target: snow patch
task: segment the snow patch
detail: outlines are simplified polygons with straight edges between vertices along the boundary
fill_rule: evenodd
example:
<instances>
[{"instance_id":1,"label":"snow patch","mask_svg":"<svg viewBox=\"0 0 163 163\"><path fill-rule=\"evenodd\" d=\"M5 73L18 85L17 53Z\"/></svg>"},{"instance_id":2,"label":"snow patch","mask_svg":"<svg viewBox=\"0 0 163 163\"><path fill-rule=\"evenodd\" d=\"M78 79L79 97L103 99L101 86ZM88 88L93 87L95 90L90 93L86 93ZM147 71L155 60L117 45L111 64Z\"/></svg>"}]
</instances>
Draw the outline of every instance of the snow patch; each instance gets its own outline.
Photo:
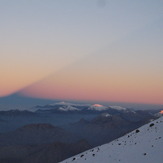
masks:
<instances>
[{"instance_id":1,"label":"snow patch","mask_svg":"<svg viewBox=\"0 0 163 163\"><path fill-rule=\"evenodd\" d=\"M102 115L101 113L101 116L106 117L110 117L111 115L107 113L103 113Z\"/></svg>"},{"instance_id":2,"label":"snow patch","mask_svg":"<svg viewBox=\"0 0 163 163\"><path fill-rule=\"evenodd\" d=\"M81 110L77 108L69 105L69 106L65 107L61 107L57 110L64 111L79 111Z\"/></svg>"},{"instance_id":3,"label":"snow patch","mask_svg":"<svg viewBox=\"0 0 163 163\"><path fill-rule=\"evenodd\" d=\"M119 106L109 106L110 108L118 110L128 110L126 108Z\"/></svg>"},{"instance_id":4,"label":"snow patch","mask_svg":"<svg viewBox=\"0 0 163 163\"><path fill-rule=\"evenodd\" d=\"M89 104L79 104L66 102L63 101L61 102L50 104L48 105L55 106L59 105L70 106L89 106Z\"/></svg>"}]
</instances>

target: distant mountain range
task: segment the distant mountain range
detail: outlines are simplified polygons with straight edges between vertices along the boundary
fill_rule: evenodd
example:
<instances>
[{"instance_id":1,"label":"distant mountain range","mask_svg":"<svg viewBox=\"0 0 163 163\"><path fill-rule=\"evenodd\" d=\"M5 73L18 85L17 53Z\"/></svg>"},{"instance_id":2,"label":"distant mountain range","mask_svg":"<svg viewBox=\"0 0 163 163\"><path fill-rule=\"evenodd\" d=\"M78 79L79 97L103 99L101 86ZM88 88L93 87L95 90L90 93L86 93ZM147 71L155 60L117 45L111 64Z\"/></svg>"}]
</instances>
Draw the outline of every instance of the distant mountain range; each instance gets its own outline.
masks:
<instances>
[{"instance_id":1,"label":"distant mountain range","mask_svg":"<svg viewBox=\"0 0 163 163\"><path fill-rule=\"evenodd\" d=\"M95 112L93 113L105 112L110 111L108 112L115 111L131 111L128 109L123 107L117 106L106 106L99 104L77 104L61 102L59 103L50 104L42 106L38 105L34 107L32 108L34 109L31 109L31 111L42 112L60 113L62 112L63 113L73 112L74 114L74 112L81 113L91 113Z\"/></svg>"},{"instance_id":2,"label":"distant mountain range","mask_svg":"<svg viewBox=\"0 0 163 163\"><path fill-rule=\"evenodd\" d=\"M54 99L54 100L47 99L43 99L31 97L21 95L19 92L18 92L11 95L3 97L0 97L0 110L7 110L16 109L23 110L27 110L36 105L40 105L40 106L48 104L52 104L60 102L61 100ZM138 104L114 102L94 102L78 101L68 101L68 103L73 103L71 104L78 103L82 103L82 105L85 103L90 103L92 104L99 103L103 105L110 106L121 106L116 108L118 109L127 108L131 108L137 110L155 109L159 109L163 108L163 105L142 104Z\"/></svg>"},{"instance_id":3,"label":"distant mountain range","mask_svg":"<svg viewBox=\"0 0 163 163\"><path fill-rule=\"evenodd\" d=\"M35 107L31 108L31 111L40 112L58 113L67 113L72 112L70 113L75 113L75 112L80 114L83 113L87 113L85 114L92 113L100 113L107 112L111 114L117 113L121 113L123 112L128 113L126 112L135 114L139 111L138 110L134 110L130 108L126 108L121 106L106 106L99 104L78 104L62 102L60 102L58 103L43 105L36 105ZM155 110L151 110L151 112L157 112L161 110L162 109L159 109Z\"/></svg>"}]
</instances>

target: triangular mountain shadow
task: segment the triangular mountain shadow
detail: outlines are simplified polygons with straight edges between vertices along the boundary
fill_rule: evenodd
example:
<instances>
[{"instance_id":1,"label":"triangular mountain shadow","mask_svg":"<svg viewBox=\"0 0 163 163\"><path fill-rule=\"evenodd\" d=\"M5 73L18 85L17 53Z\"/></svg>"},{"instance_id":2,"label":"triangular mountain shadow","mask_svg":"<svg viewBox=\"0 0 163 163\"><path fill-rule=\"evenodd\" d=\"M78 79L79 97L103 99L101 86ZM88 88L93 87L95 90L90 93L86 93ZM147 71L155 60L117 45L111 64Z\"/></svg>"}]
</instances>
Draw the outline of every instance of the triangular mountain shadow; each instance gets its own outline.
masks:
<instances>
[{"instance_id":1,"label":"triangular mountain shadow","mask_svg":"<svg viewBox=\"0 0 163 163\"><path fill-rule=\"evenodd\" d=\"M56 102L59 100L52 100L46 99L36 98L25 96L22 95L17 92L17 93L12 94L8 96L2 97L0 99L0 105L2 110L19 109L26 109L38 104L42 105L46 104L53 103L56 101Z\"/></svg>"}]
</instances>

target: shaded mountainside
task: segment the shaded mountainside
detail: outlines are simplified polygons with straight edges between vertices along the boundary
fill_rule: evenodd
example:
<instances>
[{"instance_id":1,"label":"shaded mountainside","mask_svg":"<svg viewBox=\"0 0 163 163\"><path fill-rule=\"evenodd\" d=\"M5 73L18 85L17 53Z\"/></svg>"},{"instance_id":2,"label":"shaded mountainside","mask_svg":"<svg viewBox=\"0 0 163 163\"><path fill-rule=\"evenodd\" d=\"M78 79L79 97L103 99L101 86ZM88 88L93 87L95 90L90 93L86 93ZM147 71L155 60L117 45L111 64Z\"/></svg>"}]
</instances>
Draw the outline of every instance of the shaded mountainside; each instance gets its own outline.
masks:
<instances>
[{"instance_id":1,"label":"shaded mountainside","mask_svg":"<svg viewBox=\"0 0 163 163\"><path fill-rule=\"evenodd\" d=\"M143 116L139 116L137 113L130 111L131 112L127 111L128 112L119 112L119 114L114 114L112 115L106 112L101 114L90 120L81 119L81 120L75 123L71 123L71 124L63 128L54 126L49 123L50 124L44 123L37 123L25 125L13 131L1 134L0 135L0 145L14 145L39 144L43 144L55 142L60 142L71 143L77 141L81 139L85 139L93 146L101 145L102 144L107 143L135 129L148 122L152 119L153 119L157 118L155 116L150 114L147 111ZM20 112L22 113L18 113L19 115L23 113L24 116L24 112ZM13 113L16 113L20 111L17 111Z\"/></svg>"},{"instance_id":2,"label":"shaded mountainside","mask_svg":"<svg viewBox=\"0 0 163 163\"><path fill-rule=\"evenodd\" d=\"M55 142L50 144L36 145L25 145L5 146L0 146L0 162L3 163L47 163L56 163L70 157L74 155L82 152L91 148L91 146L84 140L82 140L75 143L67 143Z\"/></svg>"},{"instance_id":3,"label":"shaded mountainside","mask_svg":"<svg viewBox=\"0 0 163 163\"><path fill-rule=\"evenodd\" d=\"M84 152L68 159L62 162L63 163L91 163L89 162L98 163L107 163L105 162L114 163L118 163L116 162L125 163L130 163L128 162L137 163L152 163L156 162L158 163L162 163L163 158L162 154L163 138L163 117L160 118L149 123L124 136L109 143L92 149Z\"/></svg>"},{"instance_id":4,"label":"shaded mountainside","mask_svg":"<svg viewBox=\"0 0 163 163\"><path fill-rule=\"evenodd\" d=\"M101 114L101 115L96 117L90 121L89 121L82 119L76 123L70 125L69 127L69 131L85 139L93 146L101 145L105 143L107 143L117 138L122 136L127 133L143 125L151 120L151 117L143 120L135 121L135 119L132 121L129 119L120 115L110 115L106 113L105 114Z\"/></svg>"},{"instance_id":5,"label":"shaded mountainside","mask_svg":"<svg viewBox=\"0 0 163 163\"><path fill-rule=\"evenodd\" d=\"M14 131L6 133L0 134L0 145L24 145L41 144L45 144L55 142L60 142L71 143L79 140L79 138L77 136L70 133L61 128L53 126L54 125L48 124L29 124L31 125L26 125Z\"/></svg>"},{"instance_id":6,"label":"shaded mountainside","mask_svg":"<svg viewBox=\"0 0 163 163\"><path fill-rule=\"evenodd\" d=\"M45 163L43 162L51 163L55 163L91 148L91 147L87 141L83 139L79 139L77 136L70 133L59 127L54 126L50 124L44 124L46 123L42 124L32 124L26 125L12 132L0 134L0 163Z\"/></svg>"}]
</instances>

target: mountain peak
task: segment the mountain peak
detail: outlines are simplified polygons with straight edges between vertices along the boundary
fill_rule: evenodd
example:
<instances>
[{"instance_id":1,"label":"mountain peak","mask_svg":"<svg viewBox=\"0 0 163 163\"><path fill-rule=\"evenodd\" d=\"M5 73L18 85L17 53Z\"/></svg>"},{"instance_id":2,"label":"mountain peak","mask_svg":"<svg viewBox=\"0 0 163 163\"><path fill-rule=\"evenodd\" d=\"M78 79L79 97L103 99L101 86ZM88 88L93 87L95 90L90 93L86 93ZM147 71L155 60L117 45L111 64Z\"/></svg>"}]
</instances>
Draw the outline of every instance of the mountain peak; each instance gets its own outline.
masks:
<instances>
[{"instance_id":1,"label":"mountain peak","mask_svg":"<svg viewBox=\"0 0 163 163\"><path fill-rule=\"evenodd\" d=\"M95 104L91 105L88 109L89 110L93 110L100 111L107 110L108 107L105 106L100 104Z\"/></svg>"}]
</instances>

